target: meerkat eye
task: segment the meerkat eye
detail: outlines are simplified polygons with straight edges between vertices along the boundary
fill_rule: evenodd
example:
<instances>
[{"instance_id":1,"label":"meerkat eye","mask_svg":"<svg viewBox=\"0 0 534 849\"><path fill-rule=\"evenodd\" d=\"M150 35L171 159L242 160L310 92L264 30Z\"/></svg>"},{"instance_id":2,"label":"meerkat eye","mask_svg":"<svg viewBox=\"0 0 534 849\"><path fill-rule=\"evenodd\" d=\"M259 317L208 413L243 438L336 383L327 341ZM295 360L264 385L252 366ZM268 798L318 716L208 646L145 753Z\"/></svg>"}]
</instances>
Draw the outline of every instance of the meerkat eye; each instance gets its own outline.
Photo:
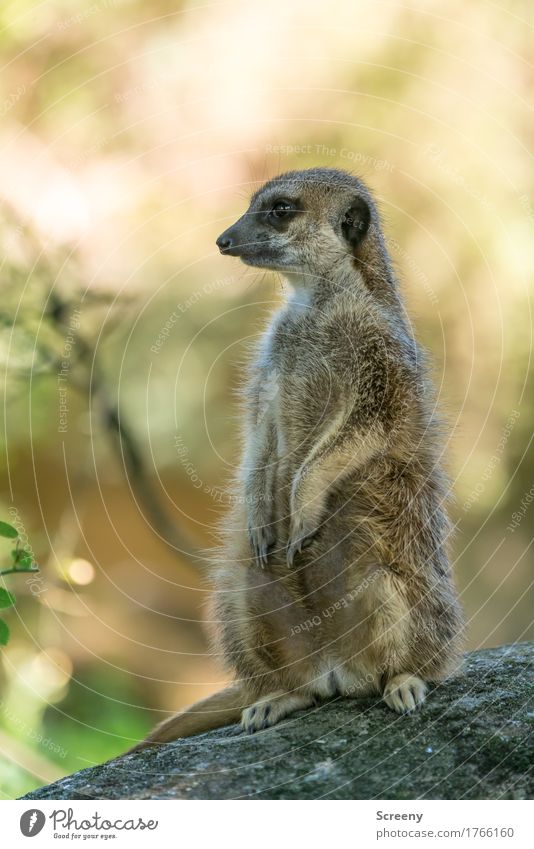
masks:
<instances>
[{"instance_id":1,"label":"meerkat eye","mask_svg":"<svg viewBox=\"0 0 534 849\"><path fill-rule=\"evenodd\" d=\"M276 218L282 218L286 215L294 210L294 206L290 201L282 200L275 203L270 211L270 215Z\"/></svg>"}]
</instances>

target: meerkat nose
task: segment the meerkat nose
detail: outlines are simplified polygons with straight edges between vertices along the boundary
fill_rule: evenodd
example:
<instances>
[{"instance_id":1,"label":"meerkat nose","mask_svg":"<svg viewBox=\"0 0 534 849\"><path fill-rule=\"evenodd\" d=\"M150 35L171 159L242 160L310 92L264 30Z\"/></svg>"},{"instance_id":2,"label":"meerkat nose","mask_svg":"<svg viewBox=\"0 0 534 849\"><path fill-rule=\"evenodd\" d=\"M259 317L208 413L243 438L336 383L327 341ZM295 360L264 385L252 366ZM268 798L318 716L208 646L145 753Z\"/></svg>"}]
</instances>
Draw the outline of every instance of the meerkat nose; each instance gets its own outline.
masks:
<instances>
[{"instance_id":1,"label":"meerkat nose","mask_svg":"<svg viewBox=\"0 0 534 849\"><path fill-rule=\"evenodd\" d=\"M216 244L219 249L221 253L227 252L234 247L234 241L232 237L227 234L227 231L226 231L218 237L216 241Z\"/></svg>"}]
</instances>

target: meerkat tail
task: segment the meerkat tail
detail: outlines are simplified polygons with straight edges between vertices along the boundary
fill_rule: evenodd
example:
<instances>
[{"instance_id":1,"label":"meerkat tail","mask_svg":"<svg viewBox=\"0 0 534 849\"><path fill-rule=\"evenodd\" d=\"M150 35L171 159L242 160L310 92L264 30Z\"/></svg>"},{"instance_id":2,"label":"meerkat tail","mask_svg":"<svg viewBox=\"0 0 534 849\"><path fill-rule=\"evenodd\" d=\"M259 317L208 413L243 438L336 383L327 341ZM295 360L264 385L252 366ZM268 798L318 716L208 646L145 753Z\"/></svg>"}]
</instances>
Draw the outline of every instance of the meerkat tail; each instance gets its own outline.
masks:
<instances>
[{"instance_id":1,"label":"meerkat tail","mask_svg":"<svg viewBox=\"0 0 534 849\"><path fill-rule=\"evenodd\" d=\"M244 709L248 704L243 688L237 684L233 684L225 689L197 702L185 709L165 720L156 726L145 739L129 750L127 754L143 750L151 746L166 743L179 738L184 738L238 722Z\"/></svg>"}]
</instances>

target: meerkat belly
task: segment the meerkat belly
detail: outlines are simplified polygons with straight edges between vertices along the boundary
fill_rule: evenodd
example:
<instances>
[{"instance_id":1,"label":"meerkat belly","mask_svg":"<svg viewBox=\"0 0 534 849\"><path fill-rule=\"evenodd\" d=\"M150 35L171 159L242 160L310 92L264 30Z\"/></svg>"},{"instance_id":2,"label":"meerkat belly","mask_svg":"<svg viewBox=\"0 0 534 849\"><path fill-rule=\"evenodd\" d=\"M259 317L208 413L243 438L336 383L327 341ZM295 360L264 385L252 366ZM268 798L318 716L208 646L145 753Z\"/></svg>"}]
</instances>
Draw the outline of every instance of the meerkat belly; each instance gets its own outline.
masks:
<instances>
[{"instance_id":1,"label":"meerkat belly","mask_svg":"<svg viewBox=\"0 0 534 849\"><path fill-rule=\"evenodd\" d=\"M303 580L314 612L312 633L317 654L317 667L319 674L315 682L318 695L359 695L377 688L378 679L373 659L369 652L369 632L365 601L365 596L372 574L372 567L363 564L359 567L352 563L349 554L349 545L340 544L336 548L318 543L304 554L302 570Z\"/></svg>"},{"instance_id":2,"label":"meerkat belly","mask_svg":"<svg viewBox=\"0 0 534 849\"><path fill-rule=\"evenodd\" d=\"M371 691L376 687L376 676L370 666L367 650L365 618L362 612L360 589L357 582L348 580L342 569L333 574L322 562L308 565L298 572L283 571L288 567L253 568L249 571L247 591L249 614L257 624L257 650L275 666L284 685L289 688L301 688L321 698L338 695L356 695Z\"/></svg>"},{"instance_id":3,"label":"meerkat belly","mask_svg":"<svg viewBox=\"0 0 534 849\"><path fill-rule=\"evenodd\" d=\"M281 522L280 529L283 538L289 524L291 488L296 475L328 427L332 414L327 419L323 392L318 391L310 376L297 371L285 380L276 405L277 457L276 490L278 506L277 513Z\"/></svg>"}]
</instances>

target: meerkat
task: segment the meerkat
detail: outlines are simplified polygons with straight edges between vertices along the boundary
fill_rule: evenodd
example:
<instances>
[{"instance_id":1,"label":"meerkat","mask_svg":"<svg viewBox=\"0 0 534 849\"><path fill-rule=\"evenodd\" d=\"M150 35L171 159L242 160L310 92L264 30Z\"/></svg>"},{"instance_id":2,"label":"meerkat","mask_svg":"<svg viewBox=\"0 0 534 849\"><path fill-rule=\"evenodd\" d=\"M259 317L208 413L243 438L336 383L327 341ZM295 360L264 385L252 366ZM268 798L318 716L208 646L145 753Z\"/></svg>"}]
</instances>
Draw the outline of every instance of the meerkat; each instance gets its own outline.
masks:
<instances>
[{"instance_id":1,"label":"meerkat","mask_svg":"<svg viewBox=\"0 0 534 849\"><path fill-rule=\"evenodd\" d=\"M214 619L220 624L216 644L234 677L234 684L161 723L137 749L240 721L244 730L253 733L324 699L381 694L387 706L402 714L422 705L429 684L443 680L458 668L462 646L462 616L447 554L450 526L446 511L448 484L442 469L442 439L433 393L422 353L411 332L374 199L360 178L331 168L316 168L279 175L256 191L245 214L216 240L221 253L258 268L275 270L287 280L289 296L273 316L252 359L244 385L244 449L223 541L214 561Z\"/></svg>"}]
</instances>

